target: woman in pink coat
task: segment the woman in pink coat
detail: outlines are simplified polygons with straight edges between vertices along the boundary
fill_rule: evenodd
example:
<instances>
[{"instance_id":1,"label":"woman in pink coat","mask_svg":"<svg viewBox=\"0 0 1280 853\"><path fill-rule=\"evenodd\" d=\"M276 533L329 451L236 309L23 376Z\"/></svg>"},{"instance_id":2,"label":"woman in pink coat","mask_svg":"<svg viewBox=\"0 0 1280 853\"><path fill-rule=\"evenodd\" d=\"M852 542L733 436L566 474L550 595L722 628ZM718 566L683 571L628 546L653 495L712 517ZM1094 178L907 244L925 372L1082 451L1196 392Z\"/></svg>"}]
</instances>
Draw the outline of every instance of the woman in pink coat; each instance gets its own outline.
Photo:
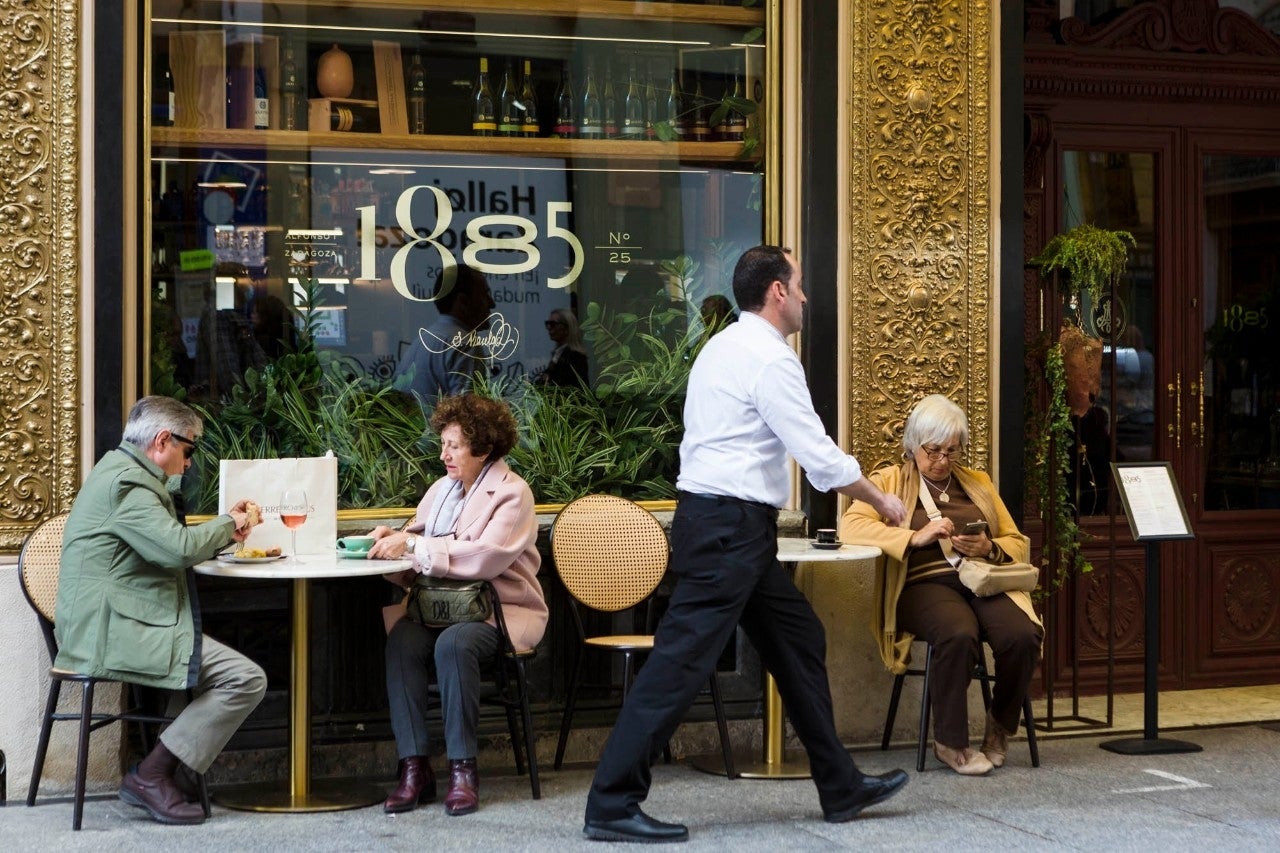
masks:
<instances>
[{"instance_id":1,"label":"woman in pink coat","mask_svg":"<svg viewBox=\"0 0 1280 853\"><path fill-rule=\"evenodd\" d=\"M537 577L541 557L536 549L537 525L531 488L502 461L518 439L515 420L505 403L472 395L443 398L434 409L430 426L439 433L446 476L434 483L419 504L415 518L402 531L383 526L374 529L370 558L412 558L414 569L390 579L408 589L417 573L443 578L490 580L498 594L512 644L518 649L531 649L542 637L549 615ZM434 671L440 691L450 778L443 804L448 815L468 814L478 809L477 738L481 662L494 656L501 640L493 619L433 629L401 617L389 630L386 653L386 678L391 721L400 760L398 785L384 803L386 813L409 811L436 798L436 782L427 757L429 741L426 723L430 674Z\"/></svg>"}]
</instances>

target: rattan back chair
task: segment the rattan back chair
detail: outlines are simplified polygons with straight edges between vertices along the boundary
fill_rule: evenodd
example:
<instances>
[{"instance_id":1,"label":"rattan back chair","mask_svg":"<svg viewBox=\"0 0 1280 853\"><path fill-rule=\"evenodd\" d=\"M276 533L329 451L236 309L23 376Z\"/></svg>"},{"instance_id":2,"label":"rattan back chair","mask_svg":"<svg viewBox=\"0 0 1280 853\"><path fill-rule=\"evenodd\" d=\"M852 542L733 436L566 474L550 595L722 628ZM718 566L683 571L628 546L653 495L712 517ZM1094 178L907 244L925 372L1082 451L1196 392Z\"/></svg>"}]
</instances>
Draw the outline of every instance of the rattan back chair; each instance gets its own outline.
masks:
<instances>
[{"instance_id":1,"label":"rattan back chair","mask_svg":"<svg viewBox=\"0 0 1280 853\"><path fill-rule=\"evenodd\" d=\"M46 520L30 533L24 543L19 558L19 574L24 594L36 615L50 658L50 684L26 804L34 807L54 721L76 720L79 724L73 811L73 830L81 830L87 771L89 738L93 731L116 722L138 723L144 751L149 749L149 733L146 727L171 722L171 717L143 710L139 685L130 685L131 707L118 713L93 712L94 690L99 683L118 683L111 680L63 670L53 665L59 652L53 626L59 579L63 534L68 514L64 513ZM65 681L81 685L80 710L74 713L57 711L62 686ZM197 775L205 816L212 812L203 775Z\"/></svg>"},{"instance_id":2,"label":"rattan back chair","mask_svg":"<svg viewBox=\"0 0 1280 853\"><path fill-rule=\"evenodd\" d=\"M588 649L623 655L623 700L629 690L637 656L652 650L655 641L653 633L635 634L587 635L579 606L606 613L619 613L651 600L667 569L669 546L665 531L654 516L634 502L612 495L590 494L565 505L551 525L551 550L558 574L574 605L571 609L580 641L575 659L554 764L557 771L562 765L580 686L583 650ZM731 779L736 775L717 673L711 673L710 688L727 774Z\"/></svg>"}]
</instances>

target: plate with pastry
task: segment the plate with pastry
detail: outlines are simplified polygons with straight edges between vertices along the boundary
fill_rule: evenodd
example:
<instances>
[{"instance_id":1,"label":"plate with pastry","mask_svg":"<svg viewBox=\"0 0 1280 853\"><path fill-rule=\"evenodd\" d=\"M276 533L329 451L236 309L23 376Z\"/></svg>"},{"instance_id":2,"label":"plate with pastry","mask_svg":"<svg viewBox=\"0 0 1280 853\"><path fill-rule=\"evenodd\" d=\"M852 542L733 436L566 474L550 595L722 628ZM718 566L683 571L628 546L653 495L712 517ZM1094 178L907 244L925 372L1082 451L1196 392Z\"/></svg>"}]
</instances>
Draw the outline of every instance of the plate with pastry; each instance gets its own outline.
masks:
<instances>
[{"instance_id":1,"label":"plate with pastry","mask_svg":"<svg viewBox=\"0 0 1280 853\"><path fill-rule=\"evenodd\" d=\"M273 547L268 549L248 548L241 548L234 551L223 552L217 555L218 562L245 564L267 563L285 559L279 547Z\"/></svg>"}]
</instances>

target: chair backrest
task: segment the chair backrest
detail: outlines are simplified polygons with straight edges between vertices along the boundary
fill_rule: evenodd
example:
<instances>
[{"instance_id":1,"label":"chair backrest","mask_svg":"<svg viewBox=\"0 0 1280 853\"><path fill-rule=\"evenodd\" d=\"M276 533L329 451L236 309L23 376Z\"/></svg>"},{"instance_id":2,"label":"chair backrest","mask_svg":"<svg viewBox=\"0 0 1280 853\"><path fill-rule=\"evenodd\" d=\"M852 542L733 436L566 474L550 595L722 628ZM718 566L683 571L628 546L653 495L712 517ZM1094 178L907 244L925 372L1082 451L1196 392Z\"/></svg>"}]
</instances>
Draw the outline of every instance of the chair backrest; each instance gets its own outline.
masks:
<instances>
[{"instance_id":1,"label":"chair backrest","mask_svg":"<svg viewBox=\"0 0 1280 853\"><path fill-rule=\"evenodd\" d=\"M19 560L19 574L24 594L39 619L52 659L57 653L52 631L60 572L60 563L64 530L68 513L63 513L45 520L28 535L21 549Z\"/></svg>"},{"instance_id":2,"label":"chair backrest","mask_svg":"<svg viewBox=\"0 0 1280 853\"><path fill-rule=\"evenodd\" d=\"M551 533L552 555L565 588L580 604L599 611L616 612L630 608L644 600L656 589L666 570L669 554L667 537L660 524L651 513L631 501L611 495L593 494L575 500L564 507L553 522Z\"/></svg>"}]
</instances>

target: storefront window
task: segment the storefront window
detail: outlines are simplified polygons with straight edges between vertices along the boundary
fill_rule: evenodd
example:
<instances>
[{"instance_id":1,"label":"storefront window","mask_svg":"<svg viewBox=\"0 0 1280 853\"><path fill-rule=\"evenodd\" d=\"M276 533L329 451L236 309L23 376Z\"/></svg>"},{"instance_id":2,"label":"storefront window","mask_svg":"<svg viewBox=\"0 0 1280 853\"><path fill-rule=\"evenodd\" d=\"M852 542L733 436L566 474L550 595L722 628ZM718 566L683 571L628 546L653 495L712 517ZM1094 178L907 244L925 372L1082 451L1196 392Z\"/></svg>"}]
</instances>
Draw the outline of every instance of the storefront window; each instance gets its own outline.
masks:
<instances>
[{"instance_id":1,"label":"storefront window","mask_svg":"<svg viewBox=\"0 0 1280 853\"><path fill-rule=\"evenodd\" d=\"M683 374L713 309L733 311L729 274L739 252L763 240L765 13L761 7L663 3L661 15L631 3L497 3L432 12L410 2L256 4L158 0L150 5L150 391L179 394L202 408L211 424L209 457L308 451L299 435L357 397L384 413L375 428L396 421L388 440L412 435L437 395L471 386L510 396L526 423L526 468L536 467L567 426L551 413L595 419L587 435L603 445L646 400L662 398L664 432L627 434L598 472L567 456L545 463L575 468L572 484L527 475L540 500L561 501L594 486L650 498L669 493ZM347 506L416 500L417 483L405 480L402 496L355 487L340 500ZM302 388L306 419L278 399ZM431 455L420 441L387 464ZM637 467L626 454L658 442Z\"/></svg>"}]
</instances>

